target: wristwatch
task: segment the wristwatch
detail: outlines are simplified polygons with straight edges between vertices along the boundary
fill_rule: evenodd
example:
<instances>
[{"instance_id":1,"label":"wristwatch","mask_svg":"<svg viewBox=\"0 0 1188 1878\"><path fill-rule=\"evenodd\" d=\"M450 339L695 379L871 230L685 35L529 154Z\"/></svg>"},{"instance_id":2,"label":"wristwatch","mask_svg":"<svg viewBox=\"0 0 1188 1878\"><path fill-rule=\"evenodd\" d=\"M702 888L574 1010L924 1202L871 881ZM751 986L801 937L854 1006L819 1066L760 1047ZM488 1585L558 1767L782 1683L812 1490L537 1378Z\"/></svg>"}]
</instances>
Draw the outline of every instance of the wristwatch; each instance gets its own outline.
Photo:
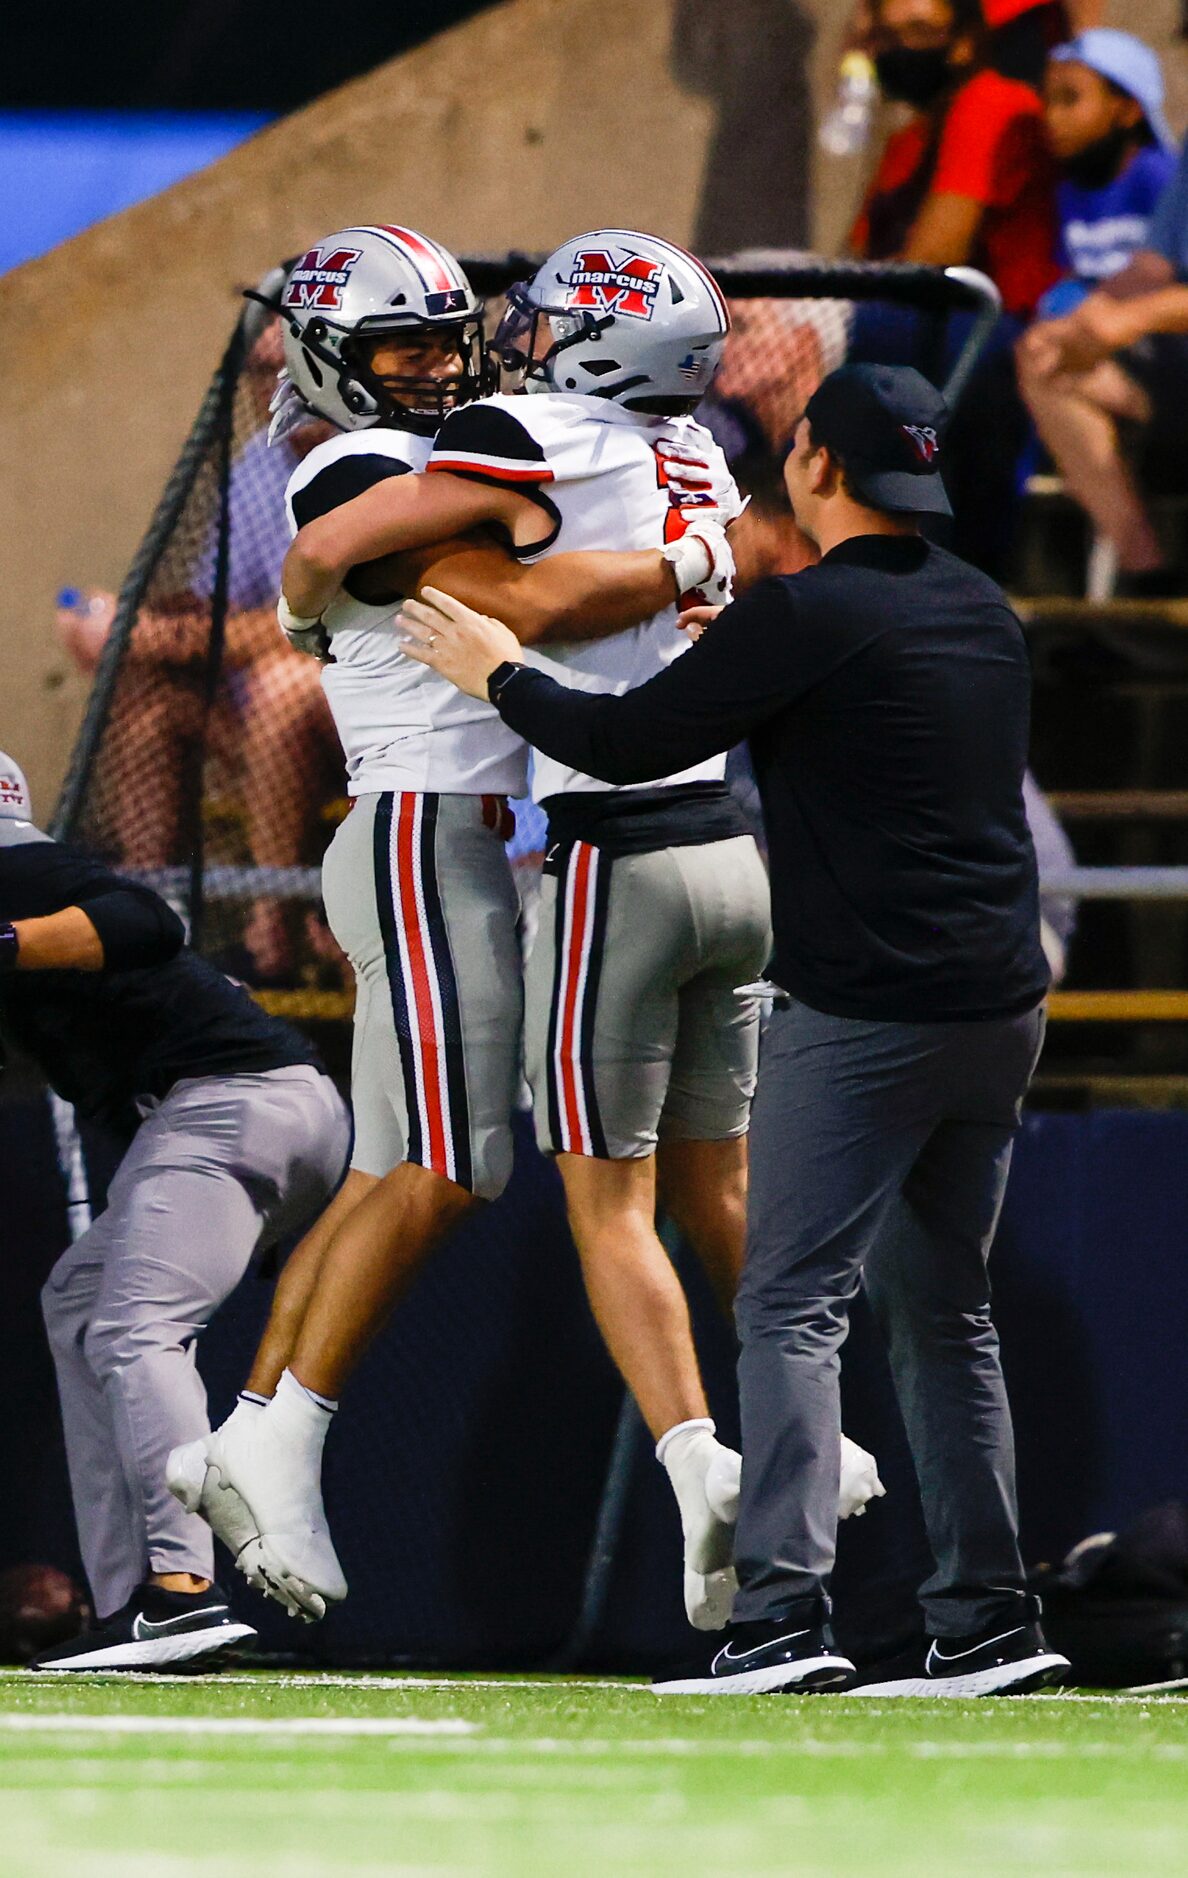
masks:
<instances>
[{"instance_id":1,"label":"wristwatch","mask_svg":"<svg viewBox=\"0 0 1188 1878\"><path fill-rule=\"evenodd\" d=\"M16 970L20 947L18 935L15 926L10 922L0 922L0 975Z\"/></svg>"},{"instance_id":2,"label":"wristwatch","mask_svg":"<svg viewBox=\"0 0 1188 1878\"><path fill-rule=\"evenodd\" d=\"M519 661L505 660L490 673L487 682L488 700L498 709L500 694L512 676L524 669L523 664Z\"/></svg>"}]
</instances>

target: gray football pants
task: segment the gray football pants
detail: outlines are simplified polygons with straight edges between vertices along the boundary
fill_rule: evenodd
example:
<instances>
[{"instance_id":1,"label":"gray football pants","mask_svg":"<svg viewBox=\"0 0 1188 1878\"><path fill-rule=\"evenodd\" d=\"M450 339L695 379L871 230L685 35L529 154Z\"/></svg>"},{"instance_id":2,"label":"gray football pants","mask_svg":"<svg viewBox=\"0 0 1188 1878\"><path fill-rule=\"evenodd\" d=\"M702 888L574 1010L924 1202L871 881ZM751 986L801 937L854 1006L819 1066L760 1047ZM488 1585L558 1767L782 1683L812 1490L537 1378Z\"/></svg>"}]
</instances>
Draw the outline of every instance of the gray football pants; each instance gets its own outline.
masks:
<instances>
[{"instance_id":1,"label":"gray football pants","mask_svg":"<svg viewBox=\"0 0 1188 1878\"><path fill-rule=\"evenodd\" d=\"M784 1618L801 1599L827 1593L835 1555L840 1432L839 1351L848 1331L848 1305L863 1281L884 1338L913 1456L935 1571L919 1593L930 1635L969 1635L996 1619L1024 1587L1018 1544L1013 1435L990 1308L987 1257L1001 1207L1021 1104L1043 1040L1043 1008L1000 1021L908 1025L840 1019L795 1004L775 1013L764 1041L750 1134L750 1182L747 1257L737 1302L743 1469L735 1559L740 1583L733 1614L738 1621Z\"/></svg>"},{"instance_id":2,"label":"gray football pants","mask_svg":"<svg viewBox=\"0 0 1188 1878\"><path fill-rule=\"evenodd\" d=\"M206 1394L195 1365L195 1340L246 1271L255 1253L300 1227L325 1206L341 1176L350 1142L347 1112L330 1079L310 1066L252 1074L182 1080L148 1112L110 1186L106 1209L54 1266L41 1297L56 1372L81 1555L98 1618L119 1609L148 1572L188 1572L213 1578L213 1541L205 1522L184 1512L163 1484L169 1449L208 1432Z\"/></svg>"},{"instance_id":3,"label":"gray football pants","mask_svg":"<svg viewBox=\"0 0 1188 1878\"><path fill-rule=\"evenodd\" d=\"M540 916L526 975L526 1061L540 1149L610 1159L647 1158L660 1140L722 1140L746 1134L756 1073L759 1028L757 1003L736 996L736 988L759 976L771 952L768 876L752 837L742 836L615 857L584 841L573 843L556 874L544 875Z\"/></svg>"}]
</instances>

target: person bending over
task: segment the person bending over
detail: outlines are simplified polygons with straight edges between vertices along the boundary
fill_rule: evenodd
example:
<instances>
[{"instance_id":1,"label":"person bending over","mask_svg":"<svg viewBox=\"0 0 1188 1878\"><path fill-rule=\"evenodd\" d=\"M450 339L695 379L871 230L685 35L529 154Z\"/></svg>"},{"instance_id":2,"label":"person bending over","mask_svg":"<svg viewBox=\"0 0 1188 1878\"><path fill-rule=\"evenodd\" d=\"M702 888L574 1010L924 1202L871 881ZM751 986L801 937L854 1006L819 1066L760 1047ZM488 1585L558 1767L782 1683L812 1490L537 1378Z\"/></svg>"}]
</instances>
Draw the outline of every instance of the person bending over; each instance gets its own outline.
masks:
<instances>
[{"instance_id":1,"label":"person bending over","mask_svg":"<svg viewBox=\"0 0 1188 1878\"><path fill-rule=\"evenodd\" d=\"M185 947L180 920L156 894L55 843L32 823L24 777L12 758L0 753L0 1030L35 1061L54 1090L81 1114L130 1138L101 1214L57 1261L42 1292L43 1311L57 1380L79 1542L97 1624L80 1638L42 1654L36 1667L58 1670L163 1669L214 1658L256 1633L233 1618L215 1580L211 1533L172 1499L164 1483L167 1452L207 1431L206 1397L195 1363L195 1342L257 1254L306 1224L325 1204L341 1178L350 1137L346 1110L313 1049L298 1033L260 1011L246 993Z\"/></svg>"}]
</instances>

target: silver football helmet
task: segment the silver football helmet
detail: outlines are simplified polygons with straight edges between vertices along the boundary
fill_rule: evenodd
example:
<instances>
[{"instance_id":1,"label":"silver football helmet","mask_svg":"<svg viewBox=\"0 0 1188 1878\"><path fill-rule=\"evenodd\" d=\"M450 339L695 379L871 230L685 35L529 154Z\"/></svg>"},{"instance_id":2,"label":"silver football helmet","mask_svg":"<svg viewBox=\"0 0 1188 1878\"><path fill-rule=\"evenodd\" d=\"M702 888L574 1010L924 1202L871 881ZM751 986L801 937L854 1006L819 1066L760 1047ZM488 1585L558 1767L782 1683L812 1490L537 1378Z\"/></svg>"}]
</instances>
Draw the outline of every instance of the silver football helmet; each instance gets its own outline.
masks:
<instances>
[{"instance_id":1,"label":"silver football helmet","mask_svg":"<svg viewBox=\"0 0 1188 1878\"><path fill-rule=\"evenodd\" d=\"M285 370L274 406L278 420L291 414L294 393L304 407L344 430L360 430L384 423L432 436L450 409L494 389L482 332L482 306L456 258L439 244L410 228L378 225L345 228L314 244L290 269L278 302L284 328ZM455 340L460 369L446 376L377 374L370 365L370 342L378 338L406 339L445 334ZM273 438L293 426L274 420Z\"/></svg>"},{"instance_id":2,"label":"silver football helmet","mask_svg":"<svg viewBox=\"0 0 1188 1878\"><path fill-rule=\"evenodd\" d=\"M710 272L691 254L660 238L633 231L604 228L568 241L551 254L530 282L520 282L509 290L507 308L491 348L511 382L531 392L574 392L612 400L632 410L660 415L685 414L701 400L716 372L731 321L726 302Z\"/></svg>"}]
</instances>

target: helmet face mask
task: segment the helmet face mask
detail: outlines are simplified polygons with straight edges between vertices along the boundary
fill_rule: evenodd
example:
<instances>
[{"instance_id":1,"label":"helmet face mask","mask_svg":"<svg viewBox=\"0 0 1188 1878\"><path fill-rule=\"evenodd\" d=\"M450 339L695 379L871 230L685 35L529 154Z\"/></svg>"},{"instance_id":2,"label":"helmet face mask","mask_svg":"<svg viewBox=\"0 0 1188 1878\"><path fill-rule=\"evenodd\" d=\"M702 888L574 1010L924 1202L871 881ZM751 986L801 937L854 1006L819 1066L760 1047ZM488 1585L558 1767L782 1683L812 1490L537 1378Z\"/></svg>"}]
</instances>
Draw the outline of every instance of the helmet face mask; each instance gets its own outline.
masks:
<instances>
[{"instance_id":1,"label":"helmet face mask","mask_svg":"<svg viewBox=\"0 0 1188 1878\"><path fill-rule=\"evenodd\" d=\"M285 370L298 398L310 411L347 431L385 425L432 436L450 410L494 389L494 376L484 344L481 304L453 255L415 230L391 226L349 228L323 239L292 268L279 301L285 336ZM418 360L408 371L376 370L372 362L379 340L424 351L430 356L427 367ZM458 363L452 372L433 369L432 352L440 350L447 341Z\"/></svg>"},{"instance_id":2,"label":"helmet face mask","mask_svg":"<svg viewBox=\"0 0 1188 1878\"><path fill-rule=\"evenodd\" d=\"M553 367L560 354L584 340L593 339L612 324L613 315L605 314L599 317L588 311L575 312L562 305L545 305L533 297L534 282L519 281L508 289L507 306L491 344L491 351L514 390L557 390Z\"/></svg>"},{"instance_id":3,"label":"helmet face mask","mask_svg":"<svg viewBox=\"0 0 1188 1878\"><path fill-rule=\"evenodd\" d=\"M531 282L519 282L509 291L507 307L491 349L516 389L598 397L644 415L674 415L692 411L707 390L717 368L731 322L725 300L711 275L692 255L659 238L627 230L602 230L570 240L550 255Z\"/></svg>"},{"instance_id":4,"label":"helmet face mask","mask_svg":"<svg viewBox=\"0 0 1188 1878\"><path fill-rule=\"evenodd\" d=\"M340 355L350 374L374 400L378 422L433 436L451 410L484 395L494 388L494 372L486 351L481 315L459 322L421 322L392 324L382 319L365 320L341 342ZM447 343L458 368L451 372L379 371L373 362L378 341L387 341L395 347L407 346L410 350L432 340L435 349L445 354Z\"/></svg>"}]
</instances>

